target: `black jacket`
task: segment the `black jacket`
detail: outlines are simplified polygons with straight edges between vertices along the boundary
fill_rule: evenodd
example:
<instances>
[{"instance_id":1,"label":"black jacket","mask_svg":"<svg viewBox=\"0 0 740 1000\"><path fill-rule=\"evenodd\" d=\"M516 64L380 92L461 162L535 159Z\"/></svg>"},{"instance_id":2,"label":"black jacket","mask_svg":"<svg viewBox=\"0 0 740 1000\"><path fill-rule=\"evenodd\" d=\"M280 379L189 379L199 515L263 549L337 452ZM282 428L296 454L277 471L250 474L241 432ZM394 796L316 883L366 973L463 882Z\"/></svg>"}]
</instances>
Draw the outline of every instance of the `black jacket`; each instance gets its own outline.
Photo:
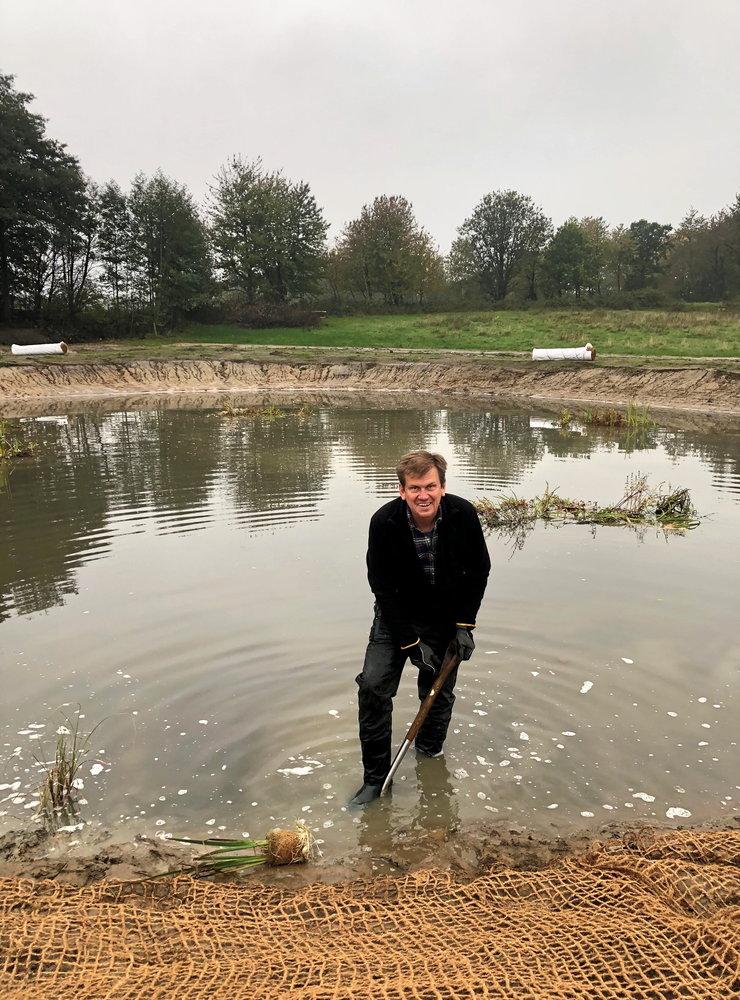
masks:
<instances>
[{"instance_id":1,"label":"black jacket","mask_svg":"<svg viewBox=\"0 0 740 1000\"><path fill-rule=\"evenodd\" d=\"M475 623L490 569L490 559L478 516L470 501L447 493L441 500L436 559L436 583L433 588L427 583L408 523L406 502L400 497L387 503L374 514L370 523L367 559L368 579L384 621L394 638L402 645L413 643L419 635L412 623L445 620L450 623Z\"/></svg>"}]
</instances>

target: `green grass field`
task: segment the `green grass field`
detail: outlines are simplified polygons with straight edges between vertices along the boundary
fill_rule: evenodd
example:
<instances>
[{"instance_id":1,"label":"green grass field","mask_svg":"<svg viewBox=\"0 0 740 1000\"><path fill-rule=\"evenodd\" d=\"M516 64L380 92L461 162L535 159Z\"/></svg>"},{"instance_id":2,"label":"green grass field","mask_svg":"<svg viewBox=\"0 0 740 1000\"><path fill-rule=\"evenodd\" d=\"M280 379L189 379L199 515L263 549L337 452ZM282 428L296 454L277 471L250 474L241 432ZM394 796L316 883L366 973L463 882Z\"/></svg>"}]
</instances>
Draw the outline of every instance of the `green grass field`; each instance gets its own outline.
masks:
<instances>
[{"instance_id":1,"label":"green grass field","mask_svg":"<svg viewBox=\"0 0 740 1000\"><path fill-rule=\"evenodd\" d=\"M227 325L192 325L177 333L177 340L206 343L295 345L356 348L447 349L486 351L530 351L534 347L576 346L591 342L600 354L669 357L736 357L740 355L740 312L693 309L685 312L651 310L641 311L515 311L379 316L329 317L316 330L284 329L251 330Z\"/></svg>"}]
</instances>

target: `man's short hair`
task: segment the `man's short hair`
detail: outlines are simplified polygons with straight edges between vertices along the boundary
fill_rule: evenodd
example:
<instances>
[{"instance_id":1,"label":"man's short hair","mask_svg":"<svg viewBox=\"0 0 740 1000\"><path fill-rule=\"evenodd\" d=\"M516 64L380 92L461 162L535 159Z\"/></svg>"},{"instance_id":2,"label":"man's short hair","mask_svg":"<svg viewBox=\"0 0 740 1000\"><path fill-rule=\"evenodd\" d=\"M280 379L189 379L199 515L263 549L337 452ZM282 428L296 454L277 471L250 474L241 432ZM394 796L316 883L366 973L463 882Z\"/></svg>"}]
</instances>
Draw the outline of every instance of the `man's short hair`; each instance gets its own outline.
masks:
<instances>
[{"instance_id":1,"label":"man's short hair","mask_svg":"<svg viewBox=\"0 0 740 1000\"><path fill-rule=\"evenodd\" d=\"M442 455L425 451L415 451L405 454L400 460L396 470L398 479L401 486L405 486L406 477L422 478L433 467L438 470L440 483L444 487L447 466L447 462Z\"/></svg>"}]
</instances>

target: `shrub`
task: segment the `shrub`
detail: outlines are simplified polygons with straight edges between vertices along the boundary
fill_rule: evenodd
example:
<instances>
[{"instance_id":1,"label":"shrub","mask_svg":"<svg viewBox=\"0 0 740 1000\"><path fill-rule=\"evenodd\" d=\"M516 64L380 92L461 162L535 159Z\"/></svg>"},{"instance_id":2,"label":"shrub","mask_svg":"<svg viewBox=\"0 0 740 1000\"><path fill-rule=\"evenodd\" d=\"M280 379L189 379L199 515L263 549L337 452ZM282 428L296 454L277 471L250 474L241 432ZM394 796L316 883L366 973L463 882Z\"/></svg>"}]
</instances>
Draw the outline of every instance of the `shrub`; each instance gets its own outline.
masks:
<instances>
[{"instance_id":1,"label":"shrub","mask_svg":"<svg viewBox=\"0 0 740 1000\"><path fill-rule=\"evenodd\" d=\"M238 302L231 302L224 306L224 320L244 327L256 329L288 327L310 329L319 327L325 314L325 312L303 306L273 303L259 303L250 305Z\"/></svg>"}]
</instances>

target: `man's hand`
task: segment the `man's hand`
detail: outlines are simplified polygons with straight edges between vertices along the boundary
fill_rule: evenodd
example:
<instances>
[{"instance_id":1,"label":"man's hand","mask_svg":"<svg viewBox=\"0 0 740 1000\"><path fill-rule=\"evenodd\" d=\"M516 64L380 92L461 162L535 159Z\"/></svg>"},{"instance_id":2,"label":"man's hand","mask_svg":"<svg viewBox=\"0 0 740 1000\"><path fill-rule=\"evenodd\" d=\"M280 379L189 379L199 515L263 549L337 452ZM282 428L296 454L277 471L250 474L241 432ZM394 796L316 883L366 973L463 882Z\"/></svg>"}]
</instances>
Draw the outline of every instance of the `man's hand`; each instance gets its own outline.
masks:
<instances>
[{"instance_id":1,"label":"man's hand","mask_svg":"<svg viewBox=\"0 0 740 1000\"><path fill-rule=\"evenodd\" d=\"M463 661L469 660L475 647L471 629L469 627L459 626L458 625L456 635L453 641L456 655Z\"/></svg>"},{"instance_id":2,"label":"man's hand","mask_svg":"<svg viewBox=\"0 0 740 1000\"><path fill-rule=\"evenodd\" d=\"M421 671L429 672L433 675L437 674L441 665L439 659L428 644L419 639L416 644L406 649L410 660Z\"/></svg>"}]
</instances>

